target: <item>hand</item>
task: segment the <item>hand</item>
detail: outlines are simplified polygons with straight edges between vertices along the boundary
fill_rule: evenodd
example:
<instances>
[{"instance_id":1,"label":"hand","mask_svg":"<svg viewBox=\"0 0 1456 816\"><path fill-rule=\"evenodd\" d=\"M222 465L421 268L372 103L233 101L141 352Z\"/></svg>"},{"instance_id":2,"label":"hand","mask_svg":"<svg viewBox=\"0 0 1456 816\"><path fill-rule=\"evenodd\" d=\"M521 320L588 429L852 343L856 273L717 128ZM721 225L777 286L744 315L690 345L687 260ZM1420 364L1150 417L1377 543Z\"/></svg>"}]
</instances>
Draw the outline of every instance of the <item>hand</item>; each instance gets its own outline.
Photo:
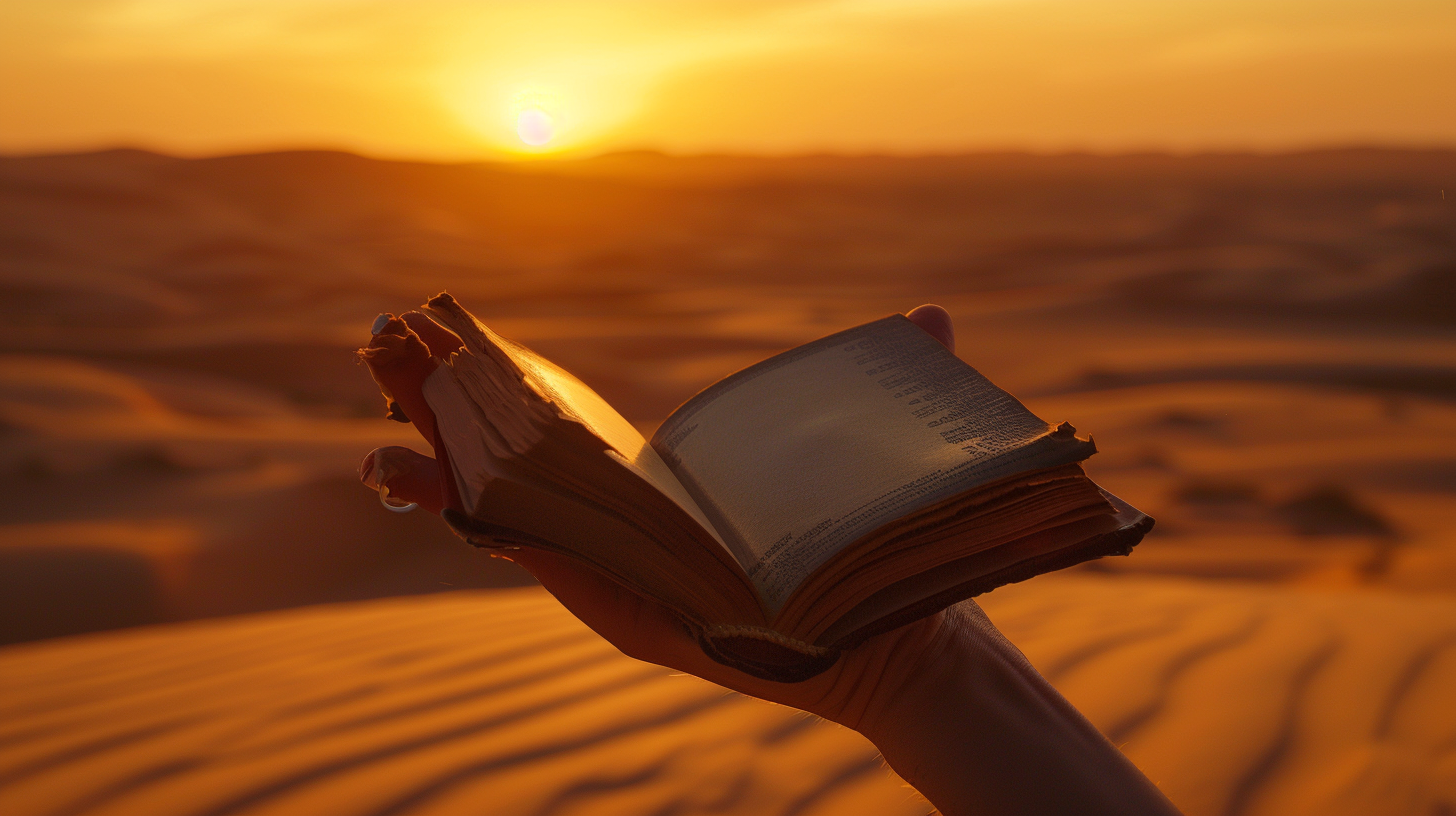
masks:
<instances>
[{"instance_id":1,"label":"hand","mask_svg":"<svg viewBox=\"0 0 1456 816\"><path fill-rule=\"evenodd\" d=\"M760 679L720 664L706 656L669 609L626 589L567 556L527 548L502 554L524 567L573 614L628 656L680 670L740 692L807 711L856 729L864 726L885 700L899 696L902 685L924 674L923 667L936 661L937 654L944 649L946 616L942 613L870 640L844 655L829 671L801 683L778 683ZM361 466L361 478L369 483L377 462L388 462L388 471L378 478L394 498L415 502L432 513L441 511L441 473L437 460L402 448L373 451ZM928 305L912 310L907 317L953 351L955 333L948 313L940 306ZM433 443L433 426L417 382L394 384L392 395ZM432 335L426 316L413 312L403 318L433 351L445 339ZM991 628L975 604L967 603L965 613L969 619Z\"/></svg>"},{"instance_id":2,"label":"hand","mask_svg":"<svg viewBox=\"0 0 1456 816\"><path fill-rule=\"evenodd\" d=\"M566 556L525 547L505 555L525 568L573 614L628 656L677 669L739 692L807 711L861 732L879 748L889 764L947 816L982 813L1177 814L1176 808L1046 681L970 600L847 650L828 671L800 683L779 683L750 676L708 658L669 609L636 594ZM436 513L441 510L446 476L435 459L398 447L371 452L361 467L361 480ZM433 417L420 391L421 375L396 374L380 385L435 445ZM418 312L402 318L418 336L413 354L443 356L456 348L454 339ZM908 313L907 317L954 352L954 337L950 317L943 308L927 304ZM390 339L400 349L405 340Z\"/></svg>"}]
</instances>

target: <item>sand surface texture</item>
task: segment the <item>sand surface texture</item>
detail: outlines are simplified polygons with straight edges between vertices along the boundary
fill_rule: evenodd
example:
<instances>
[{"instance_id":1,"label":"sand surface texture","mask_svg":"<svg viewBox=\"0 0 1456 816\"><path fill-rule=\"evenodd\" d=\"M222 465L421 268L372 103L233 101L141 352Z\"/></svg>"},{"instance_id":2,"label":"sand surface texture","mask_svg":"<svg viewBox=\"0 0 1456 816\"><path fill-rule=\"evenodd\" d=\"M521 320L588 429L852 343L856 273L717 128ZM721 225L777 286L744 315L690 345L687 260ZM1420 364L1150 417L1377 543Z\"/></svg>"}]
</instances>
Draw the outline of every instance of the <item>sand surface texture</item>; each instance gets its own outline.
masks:
<instances>
[{"instance_id":1,"label":"sand surface texture","mask_svg":"<svg viewBox=\"0 0 1456 816\"><path fill-rule=\"evenodd\" d=\"M139 151L0 159L0 645L0 748L0 816L53 814L730 813L923 813L926 805L886 773L854 734L619 657L533 589L524 572L462 545L432 516L388 514L352 474L362 453L381 444L420 444L413 429L385 421L378 389L352 356L377 312L406 310L446 288L494 327L574 371L647 433L698 389L780 350L929 301L953 313L961 356L1050 422L1070 421L1098 441L1090 475L1159 520L1135 554L992 593L986 607L1050 678L1190 814L1456 814L1456 151L1335 150L1278 156L669 157L645 153L519 165L434 165L311 151L183 160Z\"/></svg>"},{"instance_id":2,"label":"sand surface texture","mask_svg":"<svg viewBox=\"0 0 1456 816\"><path fill-rule=\"evenodd\" d=\"M9 647L0 652L0 812L17 816L144 814L149 816L463 814L919 814L929 807L881 765L871 745L843 728L623 657L589 632L537 588L354 603ZM1445 598L1201 585L1167 579L1056 577L996 592L985 603L991 616L1051 680L1191 816L1242 814L1440 814L1456 809L1456 603Z\"/></svg>"}]
</instances>

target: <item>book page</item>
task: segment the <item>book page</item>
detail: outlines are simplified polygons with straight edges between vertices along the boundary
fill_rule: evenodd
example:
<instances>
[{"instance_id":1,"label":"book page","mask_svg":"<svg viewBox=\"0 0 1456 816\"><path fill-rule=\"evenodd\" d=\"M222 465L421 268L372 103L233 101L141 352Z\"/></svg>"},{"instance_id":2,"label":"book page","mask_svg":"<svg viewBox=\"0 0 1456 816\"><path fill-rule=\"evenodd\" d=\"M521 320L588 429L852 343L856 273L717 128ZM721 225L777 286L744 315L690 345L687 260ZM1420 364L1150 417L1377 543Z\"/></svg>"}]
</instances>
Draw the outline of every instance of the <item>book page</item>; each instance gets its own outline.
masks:
<instances>
[{"instance_id":1,"label":"book page","mask_svg":"<svg viewBox=\"0 0 1456 816\"><path fill-rule=\"evenodd\" d=\"M1090 442L1076 439L1070 426L1051 427L903 316L895 315L801 346L730 376L690 400L663 424L651 442L714 525L754 583L769 612L774 613L806 577L844 547L886 523L981 484L1029 470L1080 461L1096 450Z\"/></svg>"},{"instance_id":2,"label":"book page","mask_svg":"<svg viewBox=\"0 0 1456 816\"><path fill-rule=\"evenodd\" d=\"M722 538L704 513L656 452L635 428L596 392L559 366L516 344L502 346L525 374L528 383L567 415L586 426L593 434L612 448L607 455L661 492L689 514L704 530L721 543Z\"/></svg>"}]
</instances>

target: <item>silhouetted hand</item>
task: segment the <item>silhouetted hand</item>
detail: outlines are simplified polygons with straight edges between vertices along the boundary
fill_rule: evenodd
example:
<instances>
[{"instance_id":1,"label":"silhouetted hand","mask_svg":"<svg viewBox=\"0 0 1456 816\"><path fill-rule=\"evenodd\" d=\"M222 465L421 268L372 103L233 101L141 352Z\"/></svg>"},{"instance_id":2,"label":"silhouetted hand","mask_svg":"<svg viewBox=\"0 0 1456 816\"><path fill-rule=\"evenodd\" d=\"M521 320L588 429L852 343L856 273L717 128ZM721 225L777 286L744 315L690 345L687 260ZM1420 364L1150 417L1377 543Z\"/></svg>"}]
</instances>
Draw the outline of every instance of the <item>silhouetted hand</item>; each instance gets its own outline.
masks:
<instances>
[{"instance_id":1,"label":"silhouetted hand","mask_svg":"<svg viewBox=\"0 0 1456 816\"><path fill-rule=\"evenodd\" d=\"M801 683L779 683L763 680L722 665L708 657L685 630L674 612L625 588L567 556L529 548L499 553L524 567L573 614L628 656L677 669L741 692L811 712L856 729L876 708L876 695L894 695L897 675L915 675L922 660L931 660L945 616L937 615L871 641L847 654L829 671ZM441 473L436 459L397 447L384 456L372 452L361 468L361 479L370 480L376 457L390 465L381 480L394 498L414 502L435 514L441 510ZM940 306L928 305L912 310L907 317L953 351L955 333L948 313ZM422 393L392 393L410 417L428 417ZM405 316L403 320L433 348L435 344L425 315L414 313ZM419 428L428 441L433 441L433 425ZM984 621L977 608L972 615Z\"/></svg>"},{"instance_id":2,"label":"silhouetted hand","mask_svg":"<svg viewBox=\"0 0 1456 816\"><path fill-rule=\"evenodd\" d=\"M1041 677L971 600L849 649L828 671L799 683L778 683L751 676L710 659L686 631L674 612L623 587L570 557L525 547L500 553L524 567L576 617L631 658L671 667L748 695L807 711L861 732L877 745L891 765L944 813L1177 813L1171 804ZM437 460L402 448L371 452L360 469L366 484L376 475L392 496L440 512L442 475ZM954 332L949 314L939 306L925 305L908 312L909 319L954 352ZM431 416L417 384L396 385L391 395L411 418ZM425 315L411 312L402 318L435 353L438 344L453 345ZM390 464L382 474L375 474L375 457ZM420 432L434 444L432 420Z\"/></svg>"}]
</instances>

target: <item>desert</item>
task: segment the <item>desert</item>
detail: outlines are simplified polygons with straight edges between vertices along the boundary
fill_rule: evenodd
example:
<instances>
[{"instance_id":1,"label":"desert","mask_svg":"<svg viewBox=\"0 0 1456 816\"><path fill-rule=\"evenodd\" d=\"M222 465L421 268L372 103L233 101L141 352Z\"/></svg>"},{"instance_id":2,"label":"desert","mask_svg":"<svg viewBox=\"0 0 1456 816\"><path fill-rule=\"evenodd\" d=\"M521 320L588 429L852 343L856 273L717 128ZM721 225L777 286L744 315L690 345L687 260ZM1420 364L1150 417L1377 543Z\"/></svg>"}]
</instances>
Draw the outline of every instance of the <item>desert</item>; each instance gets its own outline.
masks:
<instances>
[{"instance_id":1,"label":"desert","mask_svg":"<svg viewBox=\"0 0 1456 816\"><path fill-rule=\"evenodd\" d=\"M930 806L884 768L869 743L845 729L625 658L577 623L515 566L465 546L432 516L386 513L353 474L361 454L378 445L413 444L411 428L386 421L377 389L353 356L374 317L448 289L495 327L574 371L648 435L676 405L727 373L832 331L935 301L955 318L959 355L1050 421L1070 420L1098 441L1088 474L1159 520L1137 552L995 591L981 599L991 617L1056 686L1188 814L1448 813L1456 804L1456 286L1456 151L1370 148L1276 153L744 157L633 152L525 163L407 163L321 150L184 158L137 150L0 158L0 490L0 724L0 812L18 814L925 813Z\"/></svg>"}]
</instances>

